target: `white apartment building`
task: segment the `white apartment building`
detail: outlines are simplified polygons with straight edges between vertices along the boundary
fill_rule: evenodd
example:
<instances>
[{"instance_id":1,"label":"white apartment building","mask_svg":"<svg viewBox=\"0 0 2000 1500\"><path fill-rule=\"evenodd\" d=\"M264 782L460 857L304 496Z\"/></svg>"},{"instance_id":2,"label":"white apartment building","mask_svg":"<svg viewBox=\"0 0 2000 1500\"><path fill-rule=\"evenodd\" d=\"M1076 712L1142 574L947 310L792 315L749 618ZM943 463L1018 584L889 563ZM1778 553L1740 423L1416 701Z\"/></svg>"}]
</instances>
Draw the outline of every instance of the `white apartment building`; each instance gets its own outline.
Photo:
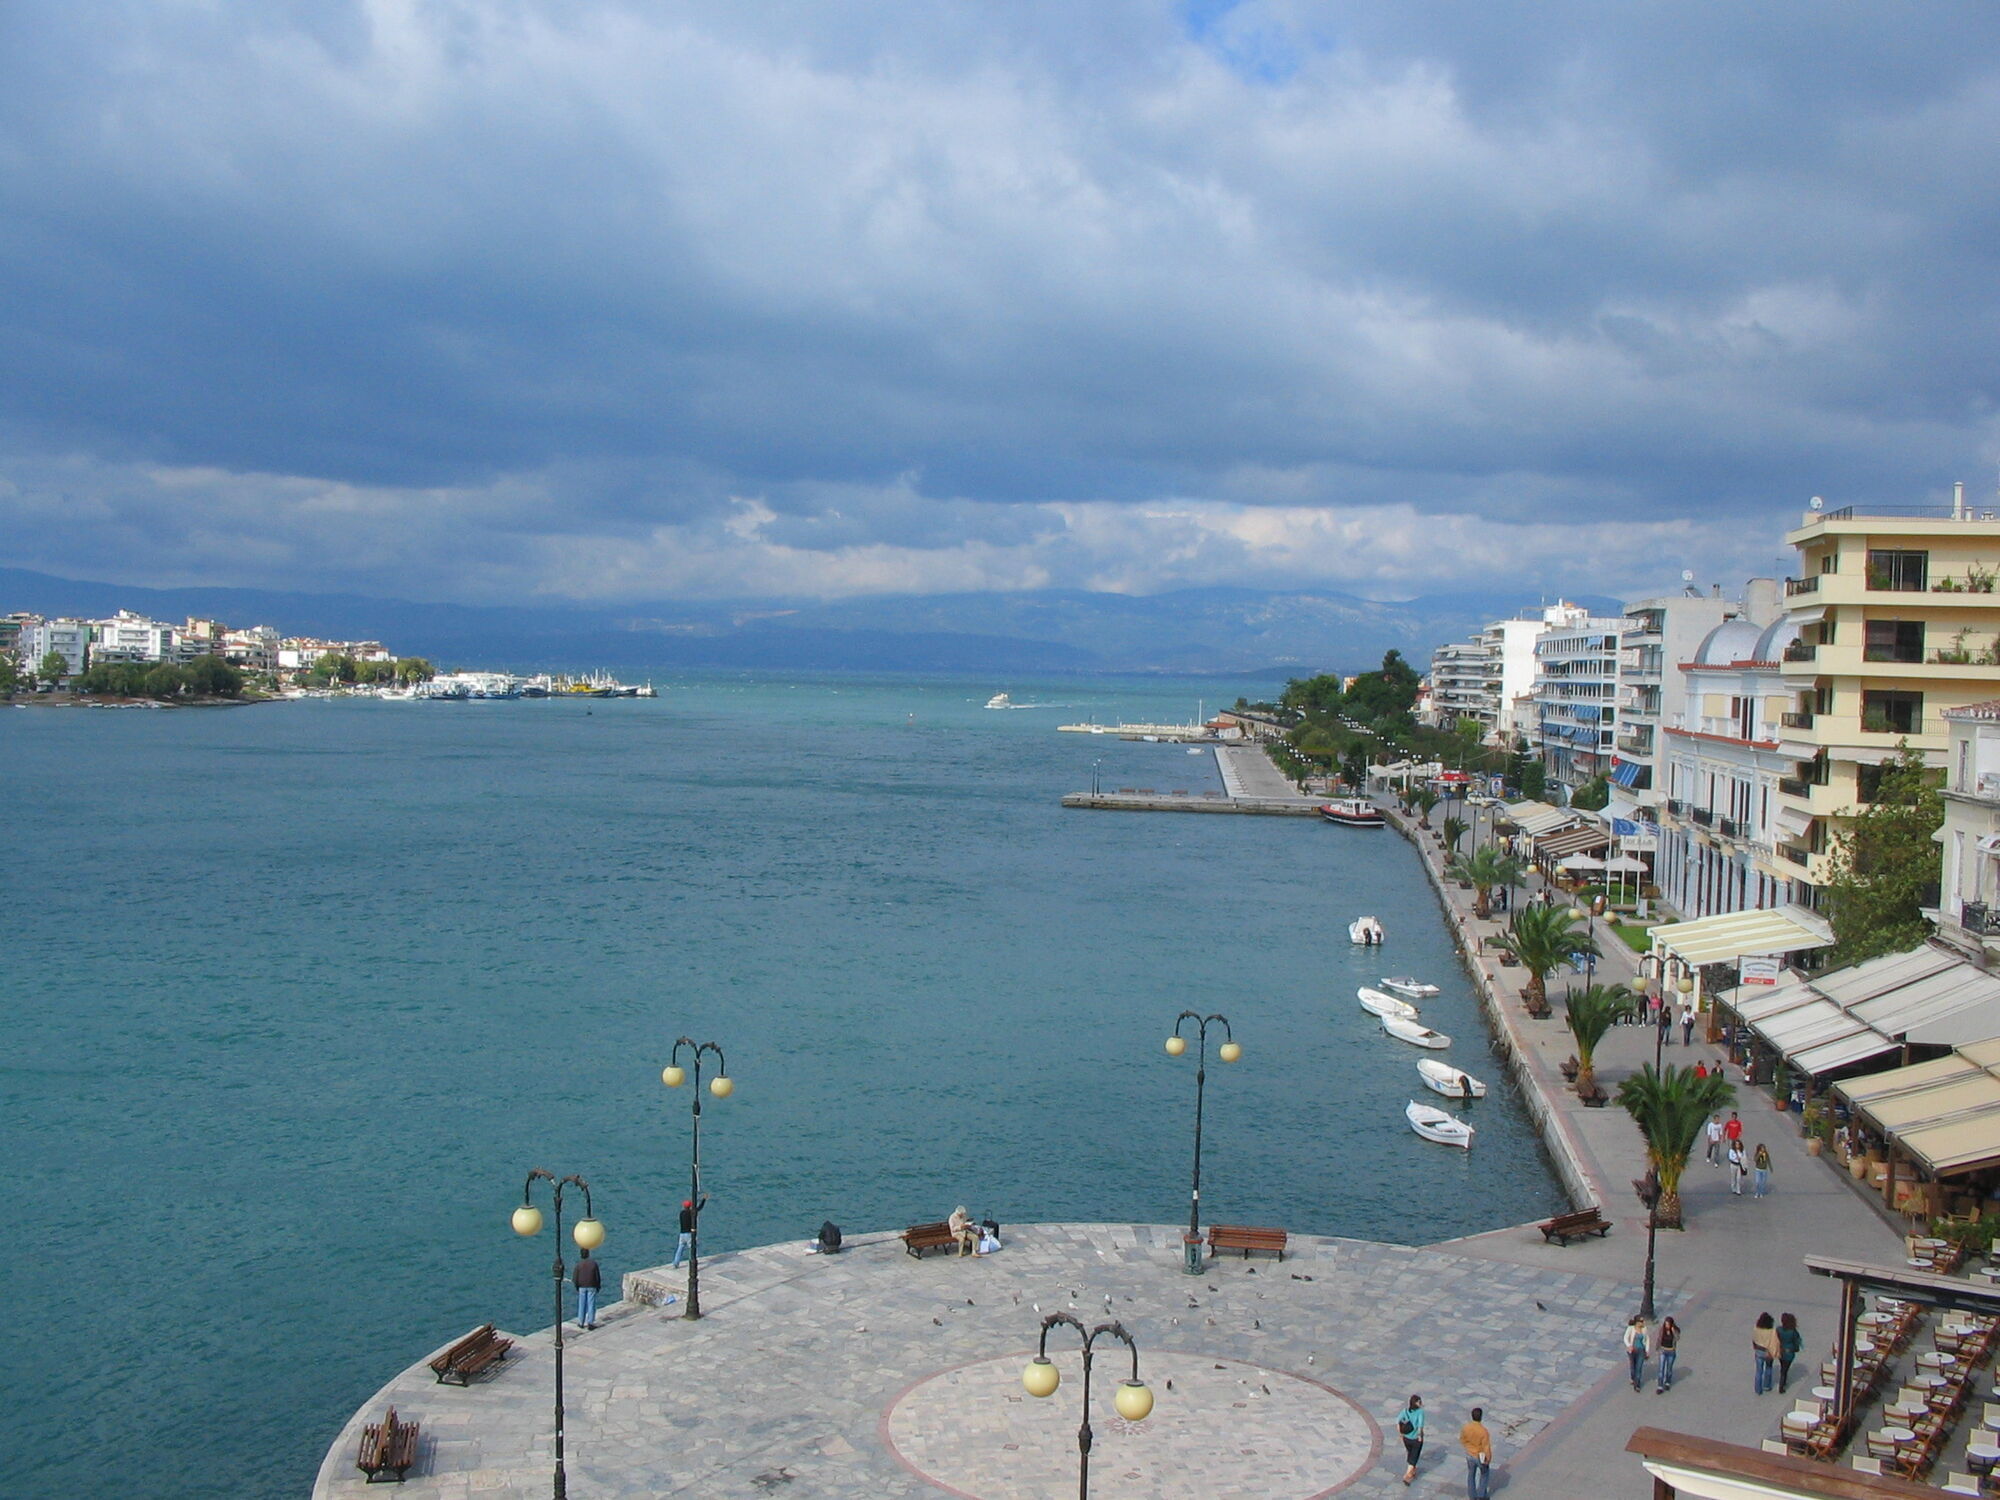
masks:
<instances>
[{"instance_id":1,"label":"white apartment building","mask_svg":"<svg viewBox=\"0 0 2000 1500\"><path fill-rule=\"evenodd\" d=\"M323 655L331 654L347 656L359 661L390 661L396 658L378 641L339 641L314 638L288 638L278 642L277 658L279 669L288 671L311 668Z\"/></svg>"},{"instance_id":2,"label":"white apartment building","mask_svg":"<svg viewBox=\"0 0 2000 1500\"><path fill-rule=\"evenodd\" d=\"M2000 701L1990 701L1944 710L1942 717L1949 737L1943 793L1945 820L1939 835L1941 846L1941 882L1936 926L1939 937L1988 966L2000 952Z\"/></svg>"},{"instance_id":3,"label":"white apartment building","mask_svg":"<svg viewBox=\"0 0 2000 1500\"><path fill-rule=\"evenodd\" d=\"M1469 718L1489 727L1494 723L1495 704L1488 691L1489 650L1482 637L1470 641L1452 642L1439 647L1432 653L1430 678L1432 720L1440 727L1448 729Z\"/></svg>"},{"instance_id":4,"label":"white apartment building","mask_svg":"<svg viewBox=\"0 0 2000 1500\"><path fill-rule=\"evenodd\" d=\"M280 636L272 626L258 626L241 630L226 630L221 637L219 650L224 659L232 664L258 671L274 671L279 668Z\"/></svg>"},{"instance_id":5,"label":"white apartment building","mask_svg":"<svg viewBox=\"0 0 2000 1500\"><path fill-rule=\"evenodd\" d=\"M38 671L44 658L53 651L66 662L66 676L78 675L88 666L91 646L91 623L86 621L73 619L34 619L22 628L16 652L29 671Z\"/></svg>"},{"instance_id":6,"label":"white apartment building","mask_svg":"<svg viewBox=\"0 0 2000 1500\"><path fill-rule=\"evenodd\" d=\"M91 659L95 662L146 662L179 661L191 655L200 654L199 650L183 651L178 628L128 611L119 611L113 618L91 622Z\"/></svg>"},{"instance_id":7,"label":"white apartment building","mask_svg":"<svg viewBox=\"0 0 2000 1500\"><path fill-rule=\"evenodd\" d=\"M1536 669L1535 645L1551 622L1551 617L1566 607L1558 605L1544 611L1540 617L1512 618L1488 624L1480 639L1488 654L1488 696L1494 707L1488 742L1511 747L1517 735L1530 733L1533 721L1532 706Z\"/></svg>"},{"instance_id":8,"label":"white apartment building","mask_svg":"<svg viewBox=\"0 0 2000 1500\"><path fill-rule=\"evenodd\" d=\"M1526 732L1547 773L1553 800L1565 801L1580 787L1600 774L1609 775L1614 748L1623 617L1596 617L1576 605L1558 604L1544 613L1548 622L1535 645L1536 673L1533 688L1534 723Z\"/></svg>"}]
</instances>

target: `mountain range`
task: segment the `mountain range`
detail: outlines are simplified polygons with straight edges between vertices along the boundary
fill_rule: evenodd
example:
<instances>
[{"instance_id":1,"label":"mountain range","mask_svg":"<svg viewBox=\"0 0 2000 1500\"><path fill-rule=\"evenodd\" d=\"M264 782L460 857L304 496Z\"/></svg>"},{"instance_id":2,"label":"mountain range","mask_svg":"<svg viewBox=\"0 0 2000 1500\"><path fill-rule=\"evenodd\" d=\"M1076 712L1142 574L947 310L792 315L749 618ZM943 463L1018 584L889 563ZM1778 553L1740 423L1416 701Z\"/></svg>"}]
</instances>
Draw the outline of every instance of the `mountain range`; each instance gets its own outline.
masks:
<instances>
[{"instance_id":1,"label":"mountain range","mask_svg":"<svg viewBox=\"0 0 2000 1500\"><path fill-rule=\"evenodd\" d=\"M1351 672L1377 666L1386 650L1397 649L1422 669L1433 647L1541 602L1515 592L1463 593L1381 602L1337 591L1211 587L1139 596L1074 590L869 597L832 602L771 601L671 602L618 606L483 606L219 587L151 588L61 578L28 570L0 568L0 614L20 609L46 615L107 616L122 607L159 618L213 617L237 627L268 623L287 635L379 640L399 654L426 656L441 665L524 669L610 667L1062 673L1238 674L1279 679L1322 671ZM1615 603L1584 597L1595 610L1616 611Z\"/></svg>"}]
</instances>

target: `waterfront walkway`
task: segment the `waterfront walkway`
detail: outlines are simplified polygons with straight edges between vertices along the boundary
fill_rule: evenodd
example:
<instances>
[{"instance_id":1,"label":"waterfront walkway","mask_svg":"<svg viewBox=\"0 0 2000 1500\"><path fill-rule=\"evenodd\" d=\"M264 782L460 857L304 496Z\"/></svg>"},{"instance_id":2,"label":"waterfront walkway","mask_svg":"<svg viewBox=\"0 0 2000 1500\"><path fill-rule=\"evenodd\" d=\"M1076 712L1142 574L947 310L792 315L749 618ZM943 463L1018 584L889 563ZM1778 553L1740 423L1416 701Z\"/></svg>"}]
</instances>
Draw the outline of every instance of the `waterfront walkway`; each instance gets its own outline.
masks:
<instances>
[{"instance_id":1,"label":"waterfront walkway","mask_svg":"<svg viewBox=\"0 0 2000 1500\"><path fill-rule=\"evenodd\" d=\"M1806 1154L1795 1128L1759 1091L1740 1091L1747 1141L1768 1143L1776 1165L1769 1199L1730 1196L1722 1172L1695 1161L1684 1184L1689 1229L1659 1235L1658 1299L1685 1327L1676 1388L1665 1397L1627 1385L1618 1334L1638 1300L1647 1237L1630 1182L1644 1171L1639 1135L1621 1109L1584 1109L1558 1072L1573 1046L1561 1019L1528 1021L1517 990L1524 977L1481 951L1503 926L1470 917L1471 894L1439 881L1439 895L1492 1010L1498 1053L1510 1054L1565 1179L1618 1225L1607 1239L1549 1247L1530 1224L1421 1248L1302 1238L1286 1262L1219 1260L1199 1280L1180 1273L1177 1227L1049 1224L1011 1230L1003 1253L985 1260L908 1259L892 1235L867 1236L834 1260L777 1245L704 1262L704 1320L693 1325L629 1296L568 1346L570 1478L574 1495L1048 1496L1074 1485L1078 1368L1073 1334L1057 1331L1065 1387L1048 1404L1029 1400L1017 1382L1045 1311L1123 1319L1138 1340L1159 1406L1136 1428L1111 1415L1110 1388L1122 1373L1115 1348L1098 1363L1092 1492L1102 1496L1462 1495L1463 1472L1453 1438L1467 1406L1483 1403L1497 1442L1496 1495L1647 1497L1652 1486L1624 1444L1645 1423L1751 1445L1775 1433L1787 1398L1752 1396L1748 1336L1758 1311L1798 1313L1813 1371L1830 1343L1836 1294L1800 1264L1807 1252L1899 1264L1897 1233L1841 1174ZM362 1493L353 1458L360 1426L391 1404L424 1424L426 1450L405 1491L420 1498L547 1493L552 1351L547 1330L527 1335L501 1374L468 1390L438 1386L419 1362L378 1392L333 1443L314 1490L317 1500ZM1421 1479L1405 1493L1393 1415L1412 1389L1425 1393L1434 1428ZM1653 1054L1652 1031L1618 1027L1597 1051L1599 1081L1608 1089ZM1600 981L1631 979L1637 959L1600 923ZM1399 931L1437 919L1433 910L1383 911L1391 966ZM1330 1171L1370 1170L1337 1142L1290 1143L1326 1154ZM627 1294L655 1295L675 1277L660 1269L626 1278ZM1434 869L1442 852L1422 834L1416 843ZM1497 1083L1508 1062L1472 1066Z\"/></svg>"}]
</instances>

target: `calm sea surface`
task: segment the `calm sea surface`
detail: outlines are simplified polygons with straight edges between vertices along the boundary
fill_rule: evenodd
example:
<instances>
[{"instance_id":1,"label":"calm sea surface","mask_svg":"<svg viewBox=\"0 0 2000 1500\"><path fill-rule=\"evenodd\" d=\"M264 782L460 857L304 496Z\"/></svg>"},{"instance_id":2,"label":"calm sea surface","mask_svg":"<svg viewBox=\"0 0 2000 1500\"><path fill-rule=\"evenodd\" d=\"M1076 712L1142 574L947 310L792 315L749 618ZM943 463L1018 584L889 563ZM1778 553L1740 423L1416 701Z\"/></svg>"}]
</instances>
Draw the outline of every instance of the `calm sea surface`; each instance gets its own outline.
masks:
<instances>
[{"instance_id":1,"label":"calm sea surface","mask_svg":"<svg viewBox=\"0 0 2000 1500\"><path fill-rule=\"evenodd\" d=\"M1532 1129L1508 1092L1414 856L1400 838L1287 819L1063 811L1100 757L1106 786L1218 787L1212 754L1053 732L1058 721L1188 718L1259 684L715 678L663 680L657 701L428 704L321 702L185 712L0 709L6 844L0 1115L16 1227L3 1274L12 1335L0 1343L6 1494L299 1496L344 1418L393 1372L475 1323L544 1327L549 1241L518 1242L506 1222L530 1166L587 1175L610 1235L602 1257L610 1274L667 1260L687 1166L688 1099L657 1076L677 1034L721 1042L738 1091L705 1111L706 1250L806 1237L827 1217L855 1234L943 1216L958 1202L1007 1223L1064 1219L1172 1222L1185 1216L1194 1068L1160 1046L1182 1007L1227 1013L1246 1057L1210 1071L1205 1216L1416 1244L1521 1221L1562 1206ZM1419 1053L1383 1037L1352 995L1387 969L1443 984L1424 1014L1493 1085L1471 1154L1419 1142L1402 1122ZM1389 928L1378 959L1350 949L1344 924L1366 910ZM985 712L998 688L1039 709Z\"/></svg>"}]
</instances>

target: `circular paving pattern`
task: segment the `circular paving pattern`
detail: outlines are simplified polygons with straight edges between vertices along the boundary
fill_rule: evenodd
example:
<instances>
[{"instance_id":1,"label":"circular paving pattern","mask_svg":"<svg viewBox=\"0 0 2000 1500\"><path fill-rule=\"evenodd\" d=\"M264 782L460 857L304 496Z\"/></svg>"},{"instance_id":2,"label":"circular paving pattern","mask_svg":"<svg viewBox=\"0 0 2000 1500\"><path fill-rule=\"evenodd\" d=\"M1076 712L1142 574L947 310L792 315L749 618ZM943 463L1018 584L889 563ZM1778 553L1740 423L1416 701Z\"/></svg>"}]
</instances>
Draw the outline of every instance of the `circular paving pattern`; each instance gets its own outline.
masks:
<instances>
[{"instance_id":1,"label":"circular paving pattern","mask_svg":"<svg viewBox=\"0 0 2000 1500\"><path fill-rule=\"evenodd\" d=\"M1381 1431L1365 1411L1340 1392L1317 1382L1243 1361L1182 1353L1142 1353L1141 1370L1157 1402L1148 1420L1134 1425L1118 1417L1112 1403L1118 1383L1130 1369L1128 1352L1117 1344L1099 1349L1093 1372L1091 1486L1093 1496L1188 1500L1227 1495L1257 1496L1264 1500L1306 1500L1328 1494L1372 1467L1381 1449ZM910 1386L892 1403L880 1426L891 1453L917 1474L965 1500L1045 1500L1076 1485L1077 1426L1081 1413L1081 1353L1052 1342L1051 1355L1062 1374L1063 1386L1047 1401L1027 1396L1019 1378L1032 1350L944 1371Z\"/></svg>"}]
</instances>

